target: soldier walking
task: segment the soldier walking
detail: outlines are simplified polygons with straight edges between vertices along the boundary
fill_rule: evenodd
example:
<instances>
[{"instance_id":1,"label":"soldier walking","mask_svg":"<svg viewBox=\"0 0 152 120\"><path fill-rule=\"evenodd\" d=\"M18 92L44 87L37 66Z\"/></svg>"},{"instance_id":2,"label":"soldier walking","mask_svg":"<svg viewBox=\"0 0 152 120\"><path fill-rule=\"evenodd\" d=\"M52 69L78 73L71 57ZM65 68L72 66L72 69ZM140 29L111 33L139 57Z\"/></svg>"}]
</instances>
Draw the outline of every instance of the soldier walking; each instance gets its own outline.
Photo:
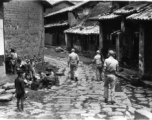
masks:
<instances>
[{"instance_id":1,"label":"soldier walking","mask_svg":"<svg viewBox=\"0 0 152 120\"><path fill-rule=\"evenodd\" d=\"M103 80L102 79L101 75L102 73L103 65L103 61L104 61L100 54L100 52L98 49L97 52L95 53L97 53L94 58L93 62L95 62L96 68L96 77L97 81Z\"/></svg>"},{"instance_id":2,"label":"soldier walking","mask_svg":"<svg viewBox=\"0 0 152 120\"><path fill-rule=\"evenodd\" d=\"M79 60L79 56L75 53L75 49L72 49L71 52L73 53L69 54L68 61L68 65L70 68L71 79L77 81L78 81L78 76L76 75L76 71L78 66Z\"/></svg>"},{"instance_id":3,"label":"soldier walking","mask_svg":"<svg viewBox=\"0 0 152 120\"><path fill-rule=\"evenodd\" d=\"M103 71L102 76L105 76L104 85L104 94L105 102L108 103L108 98L109 94L108 96L109 91L109 87L110 85L111 94L110 92L111 96L110 94L111 98L111 104L113 104L116 102L114 101L115 95L115 89L116 79L117 81L116 73L118 70L118 65L119 67L118 61L114 58L115 54L116 53L112 50L109 50L108 55L109 57L106 59L105 59Z\"/></svg>"}]
</instances>

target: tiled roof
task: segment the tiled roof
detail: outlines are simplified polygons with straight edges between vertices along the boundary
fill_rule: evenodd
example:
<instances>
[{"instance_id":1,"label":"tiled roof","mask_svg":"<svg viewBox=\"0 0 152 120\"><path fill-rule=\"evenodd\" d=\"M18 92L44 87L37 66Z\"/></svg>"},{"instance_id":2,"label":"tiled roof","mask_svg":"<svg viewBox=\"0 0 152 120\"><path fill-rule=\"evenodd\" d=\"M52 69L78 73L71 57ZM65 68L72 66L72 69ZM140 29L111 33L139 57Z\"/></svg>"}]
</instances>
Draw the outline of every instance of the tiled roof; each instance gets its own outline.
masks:
<instances>
[{"instance_id":1,"label":"tiled roof","mask_svg":"<svg viewBox=\"0 0 152 120\"><path fill-rule=\"evenodd\" d=\"M69 33L80 34L86 35L91 34L99 34L99 26L89 26L87 27L76 27L70 28L64 31L65 33Z\"/></svg>"},{"instance_id":2,"label":"tiled roof","mask_svg":"<svg viewBox=\"0 0 152 120\"><path fill-rule=\"evenodd\" d=\"M55 27L62 26L67 26L68 24L68 22L66 21L62 23L56 23L48 24L43 27L47 28Z\"/></svg>"},{"instance_id":3,"label":"tiled roof","mask_svg":"<svg viewBox=\"0 0 152 120\"><path fill-rule=\"evenodd\" d=\"M59 4L63 2L66 2L72 5L74 5L71 1L65 0L61 0L57 1L53 3L52 2L52 6ZM50 0L50 1L51 1L52 0Z\"/></svg>"},{"instance_id":4,"label":"tiled roof","mask_svg":"<svg viewBox=\"0 0 152 120\"><path fill-rule=\"evenodd\" d=\"M91 1L86 1L81 3L80 3L73 6L72 6L65 8L64 8L60 10L46 15L45 17L48 17L58 14L70 11L72 11L77 8Z\"/></svg>"},{"instance_id":5,"label":"tiled roof","mask_svg":"<svg viewBox=\"0 0 152 120\"><path fill-rule=\"evenodd\" d=\"M150 4L150 5L146 7L146 9L138 13L133 14L127 17L127 19L134 20L143 20L144 21L145 20L150 21L148 20L152 20L152 4Z\"/></svg>"},{"instance_id":6,"label":"tiled roof","mask_svg":"<svg viewBox=\"0 0 152 120\"><path fill-rule=\"evenodd\" d=\"M122 16L118 15L111 13L112 14L100 15L99 15L95 17L89 18L92 20L106 20L115 19Z\"/></svg>"},{"instance_id":7,"label":"tiled roof","mask_svg":"<svg viewBox=\"0 0 152 120\"><path fill-rule=\"evenodd\" d=\"M150 3L146 2L132 2L134 3L130 3L130 4L115 11L114 12L115 14L120 15L127 15L135 13L143 9L145 8L143 7L145 7Z\"/></svg>"},{"instance_id":8,"label":"tiled roof","mask_svg":"<svg viewBox=\"0 0 152 120\"><path fill-rule=\"evenodd\" d=\"M94 7L91 11L91 15L90 13L89 18L93 17L107 13L109 13L111 4L110 2L104 2L102 1L100 2L95 6Z\"/></svg>"}]
</instances>

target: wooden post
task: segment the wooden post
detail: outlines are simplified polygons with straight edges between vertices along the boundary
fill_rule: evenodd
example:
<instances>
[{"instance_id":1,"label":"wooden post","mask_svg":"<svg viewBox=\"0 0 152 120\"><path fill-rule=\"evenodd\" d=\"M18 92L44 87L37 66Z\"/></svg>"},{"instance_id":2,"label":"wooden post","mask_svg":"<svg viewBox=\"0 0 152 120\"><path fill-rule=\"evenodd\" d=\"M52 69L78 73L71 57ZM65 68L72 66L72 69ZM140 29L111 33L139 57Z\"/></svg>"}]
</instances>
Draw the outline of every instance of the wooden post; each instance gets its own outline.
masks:
<instances>
[{"instance_id":1,"label":"wooden post","mask_svg":"<svg viewBox=\"0 0 152 120\"><path fill-rule=\"evenodd\" d=\"M123 17L121 23L121 31L125 32L125 17Z\"/></svg>"},{"instance_id":2,"label":"wooden post","mask_svg":"<svg viewBox=\"0 0 152 120\"><path fill-rule=\"evenodd\" d=\"M140 75L144 75L145 73L145 67L144 62L145 64L144 57L144 51L145 47L144 49L145 34L145 30L143 25L141 24L140 23L139 34L139 73Z\"/></svg>"},{"instance_id":3,"label":"wooden post","mask_svg":"<svg viewBox=\"0 0 152 120\"><path fill-rule=\"evenodd\" d=\"M68 37L66 32L65 34L65 39L66 47L68 47Z\"/></svg>"},{"instance_id":4,"label":"wooden post","mask_svg":"<svg viewBox=\"0 0 152 120\"><path fill-rule=\"evenodd\" d=\"M119 54L120 50L120 33L117 34L116 43L116 48L117 60L120 61L120 52Z\"/></svg>"},{"instance_id":5,"label":"wooden post","mask_svg":"<svg viewBox=\"0 0 152 120\"><path fill-rule=\"evenodd\" d=\"M99 26L99 49L102 50L103 48L103 25L100 21Z\"/></svg>"}]
</instances>

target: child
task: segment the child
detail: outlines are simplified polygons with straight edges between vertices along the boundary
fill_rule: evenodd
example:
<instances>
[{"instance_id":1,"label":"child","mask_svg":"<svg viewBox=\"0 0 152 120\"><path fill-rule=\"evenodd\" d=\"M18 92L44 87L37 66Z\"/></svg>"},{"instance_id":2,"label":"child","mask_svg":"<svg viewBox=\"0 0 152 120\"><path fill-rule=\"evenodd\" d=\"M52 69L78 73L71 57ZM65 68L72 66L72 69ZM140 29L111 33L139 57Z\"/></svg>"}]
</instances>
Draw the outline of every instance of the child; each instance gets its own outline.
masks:
<instances>
[{"instance_id":1,"label":"child","mask_svg":"<svg viewBox=\"0 0 152 120\"><path fill-rule=\"evenodd\" d=\"M24 105L23 104L25 93L24 80L25 74L22 70L18 70L17 75L18 73L18 76L15 80L15 85L16 93L17 103L17 107L18 111L23 111L24 109ZM21 101L21 108L20 110L20 105L19 104Z\"/></svg>"}]
</instances>

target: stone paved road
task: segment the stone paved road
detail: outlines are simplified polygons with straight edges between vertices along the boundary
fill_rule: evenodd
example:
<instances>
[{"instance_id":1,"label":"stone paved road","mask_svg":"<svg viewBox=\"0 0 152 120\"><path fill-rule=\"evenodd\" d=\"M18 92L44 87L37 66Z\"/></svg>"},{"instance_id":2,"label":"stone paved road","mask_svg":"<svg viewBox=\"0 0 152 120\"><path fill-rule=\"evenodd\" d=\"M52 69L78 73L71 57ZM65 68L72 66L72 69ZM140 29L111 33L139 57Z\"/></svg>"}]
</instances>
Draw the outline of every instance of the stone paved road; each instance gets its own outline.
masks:
<instances>
[{"instance_id":1,"label":"stone paved road","mask_svg":"<svg viewBox=\"0 0 152 120\"><path fill-rule=\"evenodd\" d=\"M95 77L95 73L94 72L91 68L90 66L87 66L81 63L80 62L78 70L79 74L79 81L77 82L70 81L68 78L68 72L69 70L66 65L67 65L66 59L62 58L52 58L48 56L45 56L45 60L56 66L60 67L61 68L66 68L65 75L65 76L60 77L60 86L58 87L52 87L52 89L46 91L48 94L44 96L43 103L35 102L27 99L25 102L25 112L21 113L16 112L16 100L14 99L10 102L7 104L2 104L0 107L0 118L22 118L27 119L25 118L36 119L92 119L90 120L97 119L116 120L121 119L119 120L133 119L133 113L134 109L131 107L132 105L130 101L124 92L117 92L116 95L116 104L112 105L109 105L104 103L103 94L103 84L102 80L101 82L94 81Z\"/></svg>"}]
</instances>

